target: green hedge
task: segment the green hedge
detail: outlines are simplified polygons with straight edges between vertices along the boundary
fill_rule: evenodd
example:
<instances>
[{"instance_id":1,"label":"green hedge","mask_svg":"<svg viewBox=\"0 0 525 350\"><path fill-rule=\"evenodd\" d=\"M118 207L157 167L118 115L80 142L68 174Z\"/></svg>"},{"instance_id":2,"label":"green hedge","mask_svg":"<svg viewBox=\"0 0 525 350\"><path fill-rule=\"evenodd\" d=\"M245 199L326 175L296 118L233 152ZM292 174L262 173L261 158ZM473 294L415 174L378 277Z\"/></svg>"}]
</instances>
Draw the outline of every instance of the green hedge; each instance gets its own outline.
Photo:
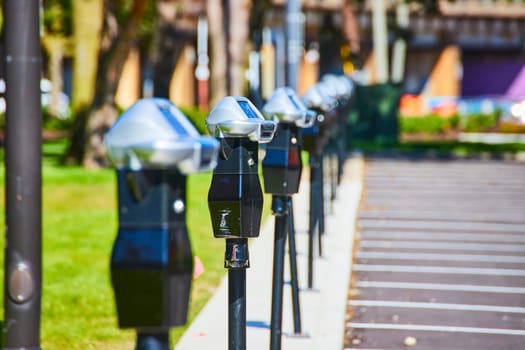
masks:
<instances>
[{"instance_id":1,"label":"green hedge","mask_svg":"<svg viewBox=\"0 0 525 350\"><path fill-rule=\"evenodd\" d=\"M461 118L460 127L461 131L472 132L478 132L489 131L497 128L499 119L499 111L491 114L474 114L466 116Z\"/></svg>"},{"instance_id":2,"label":"green hedge","mask_svg":"<svg viewBox=\"0 0 525 350\"><path fill-rule=\"evenodd\" d=\"M207 112L194 107L179 107L179 108L188 118L201 134L208 134L208 131L205 124L205 121L208 114Z\"/></svg>"},{"instance_id":3,"label":"green hedge","mask_svg":"<svg viewBox=\"0 0 525 350\"><path fill-rule=\"evenodd\" d=\"M411 117L400 115L399 117L401 133L426 133L433 134L446 133L451 131L482 132L497 130L499 123L499 112L488 114L474 114L460 117L456 115L449 117L444 117L433 114L415 117Z\"/></svg>"},{"instance_id":4,"label":"green hedge","mask_svg":"<svg viewBox=\"0 0 525 350\"><path fill-rule=\"evenodd\" d=\"M446 117L442 117L434 114L430 114L425 116L419 117L414 117L400 116L399 120L401 132L406 133L444 133L452 130L457 128L459 120L458 116Z\"/></svg>"}]
</instances>

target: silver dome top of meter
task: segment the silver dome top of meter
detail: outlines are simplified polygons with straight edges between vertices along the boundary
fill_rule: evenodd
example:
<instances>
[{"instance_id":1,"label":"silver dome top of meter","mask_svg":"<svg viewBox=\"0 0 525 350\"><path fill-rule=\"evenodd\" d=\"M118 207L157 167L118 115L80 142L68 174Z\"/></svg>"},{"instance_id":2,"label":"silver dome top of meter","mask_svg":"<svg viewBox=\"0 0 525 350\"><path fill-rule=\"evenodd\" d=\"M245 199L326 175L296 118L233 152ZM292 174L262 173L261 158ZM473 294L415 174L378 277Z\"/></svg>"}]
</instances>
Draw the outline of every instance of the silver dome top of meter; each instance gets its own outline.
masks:
<instances>
[{"instance_id":1,"label":"silver dome top of meter","mask_svg":"<svg viewBox=\"0 0 525 350\"><path fill-rule=\"evenodd\" d=\"M275 90L271 97L263 107L262 110L263 115L268 119L274 120L281 122L293 123L300 127L309 127L315 122L315 112L308 110L304 104L299 98L293 89L289 87L282 87Z\"/></svg>"},{"instance_id":2,"label":"silver dome top of meter","mask_svg":"<svg viewBox=\"0 0 525 350\"><path fill-rule=\"evenodd\" d=\"M319 82L307 90L303 96L302 99L305 104L307 108L317 108L324 112L327 112L335 108L337 104L337 100L327 94L326 87L323 87L323 84Z\"/></svg>"},{"instance_id":3,"label":"silver dome top of meter","mask_svg":"<svg viewBox=\"0 0 525 350\"><path fill-rule=\"evenodd\" d=\"M246 137L253 141L263 143L270 142L276 130L276 123L265 119L257 109L247 98L239 96L227 96L220 101L213 109L208 116L206 120L206 124L208 129L212 135L222 138L229 137Z\"/></svg>"},{"instance_id":4,"label":"silver dome top of meter","mask_svg":"<svg viewBox=\"0 0 525 350\"><path fill-rule=\"evenodd\" d=\"M351 97L353 90L353 83L350 77L343 75L327 74L322 77L321 82L330 88L329 95L339 100L347 100Z\"/></svg>"},{"instance_id":5,"label":"silver dome top of meter","mask_svg":"<svg viewBox=\"0 0 525 350\"><path fill-rule=\"evenodd\" d=\"M216 165L218 149L218 143L214 138L201 136L183 113L173 104L169 100L160 98L146 98L138 101L123 113L105 136L104 141L110 159L118 168L127 167L137 170L141 168L168 168L175 167L185 174L212 169Z\"/></svg>"}]
</instances>

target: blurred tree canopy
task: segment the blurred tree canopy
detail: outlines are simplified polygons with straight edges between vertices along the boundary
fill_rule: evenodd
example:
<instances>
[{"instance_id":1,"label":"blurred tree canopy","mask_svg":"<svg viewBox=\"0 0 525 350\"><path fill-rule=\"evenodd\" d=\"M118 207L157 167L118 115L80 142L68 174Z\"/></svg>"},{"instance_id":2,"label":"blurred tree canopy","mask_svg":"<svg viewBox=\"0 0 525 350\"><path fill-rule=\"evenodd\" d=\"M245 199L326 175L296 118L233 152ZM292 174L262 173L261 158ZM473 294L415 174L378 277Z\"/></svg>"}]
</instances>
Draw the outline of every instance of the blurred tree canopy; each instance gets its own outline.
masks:
<instances>
[{"instance_id":1,"label":"blurred tree canopy","mask_svg":"<svg viewBox=\"0 0 525 350\"><path fill-rule=\"evenodd\" d=\"M75 68L73 79L77 79L77 83L90 87L94 87L93 98L87 97L83 104L77 104L75 110L76 117L71 131L70 142L66 157L67 162L80 163L87 167L105 166L107 162L103 145L103 136L114 122L118 115L114 100L118 82L121 75L124 63L132 46L138 43L141 34L148 33L141 24L146 13L152 14L153 0L76 0L73 7L74 13L74 20L73 31L80 31L75 33L77 49L86 40L91 39L91 44L84 47L85 51L77 50L75 54L75 60L79 60L84 54L90 54L96 58L95 79L94 85L78 79ZM100 30L94 30L85 23L86 19L96 19L101 17ZM86 12L86 7L92 5L97 11ZM102 4L102 12L96 7ZM82 70L86 66L81 66L77 69ZM85 16L90 12L94 16Z\"/></svg>"},{"instance_id":2,"label":"blurred tree canopy","mask_svg":"<svg viewBox=\"0 0 525 350\"><path fill-rule=\"evenodd\" d=\"M152 68L156 96L167 96L170 76L186 43L195 41L194 29L189 31L184 21L188 12L207 14L209 24L212 103L226 94L240 94L248 52L252 47L250 40L255 32L261 30L265 12L271 5L271 0L209 0L205 1L185 0L42 0L42 46L47 58L46 74L52 82L52 98L50 114L57 113L58 96L63 87L63 62L65 57L73 57L73 85L71 103L73 121L70 132L70 144L64 159L68 162L82 164L86 166L98 166L107 164L102 140L104 134L118 116L114 98L123 67L131 48L140 48L141 57L146 57ZM405 0L419 3L423 11L436 12L438 8L438 0ZM360 12L366 0L348 0Z\"/></svg>"}]
</instances>

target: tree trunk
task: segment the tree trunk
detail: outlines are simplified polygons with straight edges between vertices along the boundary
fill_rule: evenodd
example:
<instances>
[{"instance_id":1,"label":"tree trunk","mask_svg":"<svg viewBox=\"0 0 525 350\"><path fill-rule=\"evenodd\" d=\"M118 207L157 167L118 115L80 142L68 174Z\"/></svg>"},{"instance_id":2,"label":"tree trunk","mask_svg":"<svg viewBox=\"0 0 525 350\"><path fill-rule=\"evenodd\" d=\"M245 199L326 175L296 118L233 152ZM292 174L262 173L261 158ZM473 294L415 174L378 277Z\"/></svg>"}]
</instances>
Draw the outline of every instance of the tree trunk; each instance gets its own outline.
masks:
<instances>
[{"instance_id":1,"label":"tree trunk","mask_svg":"<svg viewBox=\"0 0 525 350\"><path fill-rule=\"evenodd\" d=\"M154 96L158 97L169 98L169 91L171 78L177 63L183 51L185 45L188 39L188 34L184 29L178 28L176 15L178 3L173 1L165 1L157 2L156 13L157 11L157 20L155 34L155 45L153 61L154 91Z\"/></svg>"},{"instance_id":2,"label":"tree trunk","mask_svg":"<svg viewBox=\"0 0 525 350\"><path fill-rule=\"evenodd\" d=\"M391 79L393 83L400 83L404 78L405 73L406 57L407 44L404 38L401 37L396 39L393 47L392 60L392 66ZM397 24L401 29L406 30L409 26L409 8L407 3L403 2L399 2L396 7L396 16Z\"/></svg>"},{"instance_id":3,"label":"tree trunk","mask_svg":"<svg viewBox=\"0 0 525 350\"><path fill-rule=\"evenodd\" d=\"M48 70L50 77L51 85L49 112L50 114L56 117L60 115L60 93L63 89L63 59L68 39L61 36L45 35L42 40L43 46L49 58L48 63Z\"/></svg>"},{"instance_id":4,"label":"tree trunk","mask_svg":"<svg viewBox=\"0 0 525 350\"><path fill-rule=\"evenodd\" d=\"M222 0L207 0L207 11L209 24L210 48L210 105L212 108L224 97L228 94L227 85L227 55L226 36L223 25L223 13Z\"/></svg>"},{"instance_id":5,"label":"tree trunk","mask_svg":"<svg viewBox=\"0 0 525 350\"><path fill-rule=\"evenodd\" d=\"M73 28L74 50L73 73L72 104L72 112L76 114L89 107L92 103L95 89L95 85L102 29L103 11L104 0L75 0L73 3Z\"/></svg>"},{"instance_id":6,"label":"tree trunk","mask_svg":"<svg viewBox=\"0 0 525 350\"><path fill-rule=\"evenodd\" d=\"M389 77L388 70L388 35L387 28L386 5L383 0L372 0L372 18L373 40L373 54L376 72L376 78L375 83L382 84L386 83Z\"/></svg>"},{"instance_id":7,"label":"tree trunk","mask_svg":"<svg viewBox=\"0 0 525 350\"><path fill-rule=\"evenodd\" d=\"M250 49L248 44L249 42L249 20L251 5L251 0L229 0L229 29L228 48L230 61L228 63L230 68L229 75L229 89L228 93L231 95L244 95L245 91L245 75L244 73L246 69L248 53Z\"/></svg>"},{"instance_id":8,"label":"tree trunk","mask_svg":"<svg viewBox=\"0 0 525 350\"><path fill-rule=\"evenodd\" d=\"M137 35L137 28L146 6L148 0L135 0L128 19L114 38L107 50L101 50L98 57L99 64L94 97L91 106L84 111L79 112L73 127L70 146L67 155L67 161L81 164L91 168L109 165L108 163L103 145L103 137L117 118L118 114L114 100L118 81L120 77L124 63L129 53L131 46ZM106 12L109 16L113 14Z\"/></svg>"}]
</instances>

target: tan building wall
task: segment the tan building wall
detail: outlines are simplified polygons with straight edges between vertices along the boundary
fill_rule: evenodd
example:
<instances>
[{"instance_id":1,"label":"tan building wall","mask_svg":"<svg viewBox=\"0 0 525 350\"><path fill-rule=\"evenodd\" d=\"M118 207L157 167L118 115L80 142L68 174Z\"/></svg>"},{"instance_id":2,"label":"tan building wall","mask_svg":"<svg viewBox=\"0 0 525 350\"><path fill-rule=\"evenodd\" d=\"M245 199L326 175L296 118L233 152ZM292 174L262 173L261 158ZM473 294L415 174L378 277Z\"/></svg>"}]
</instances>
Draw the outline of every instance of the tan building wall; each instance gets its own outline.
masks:
<instances>
[{"instance_id":1,"label":"tan building wall","mask_svg":"<svg viewBox=\"0 0 525 350\"><path fill-rule=\"evenodd\" d=\"M318 82L319 78L319 52L315 49L311 49L306 51L301 60L297 92L300 97L311 87Z\"/></svg>"},{"instance_id":2,"label":"tan building wall","mask_svg":"<svg viewBox=\"0 0 525 350\"><path fill-rule=\"evenodd\" d=\"M116 104L120 107L126 109L128 108L140 98L140 59L139 50L136 48L132 48L124 64L122 74L117 89L115 99Z\"/></svg>"},{"instance_id":3,"label":"tan building wall","mask_svg":"<svg viewBox=\"0 0 525 350\"><path fill-rule=\"evenodd\" d=\"M461 56L459 48L455 46L448 46L443 51L440 56L429 77L427 84L423 90L423 95L430 97L438 97L442 96L449 97L457 97L460 95L461 75Z\"/></svg>"}]
</instances>

